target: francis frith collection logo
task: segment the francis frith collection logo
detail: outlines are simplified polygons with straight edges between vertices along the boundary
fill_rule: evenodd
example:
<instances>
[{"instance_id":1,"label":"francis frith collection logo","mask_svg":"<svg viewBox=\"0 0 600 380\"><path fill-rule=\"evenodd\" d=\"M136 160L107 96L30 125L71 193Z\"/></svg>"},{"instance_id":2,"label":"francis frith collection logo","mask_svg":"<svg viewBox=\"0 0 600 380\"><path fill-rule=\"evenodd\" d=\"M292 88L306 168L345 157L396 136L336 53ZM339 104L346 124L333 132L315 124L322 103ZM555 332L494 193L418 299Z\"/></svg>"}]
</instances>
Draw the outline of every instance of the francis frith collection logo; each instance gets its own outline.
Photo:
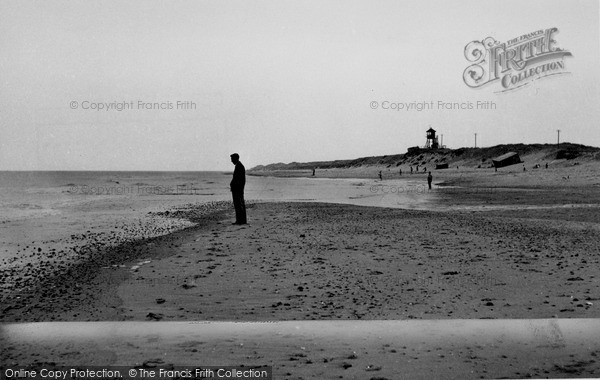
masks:
<instances>
[{"instance_id":1,"label":"francis frith collection logo","mask_svg":"<svg viewBox=\"0 0 600 380\"><path fill-rule=\"evenodd\" d=\"M466 59L472 64L465 69L463 75L464 82L470 87L478 88L498 81L501 88L498 92L505 92L520 88L540 78L568 73L565 68L565 57L573 56L570 52L558 47L554 36L558 31L557 27L543 30L541 29L512 39L502 43L491 37L486 38L480 41L473 41L466 45L464 52Z\"/></svg>"}]
</instances>

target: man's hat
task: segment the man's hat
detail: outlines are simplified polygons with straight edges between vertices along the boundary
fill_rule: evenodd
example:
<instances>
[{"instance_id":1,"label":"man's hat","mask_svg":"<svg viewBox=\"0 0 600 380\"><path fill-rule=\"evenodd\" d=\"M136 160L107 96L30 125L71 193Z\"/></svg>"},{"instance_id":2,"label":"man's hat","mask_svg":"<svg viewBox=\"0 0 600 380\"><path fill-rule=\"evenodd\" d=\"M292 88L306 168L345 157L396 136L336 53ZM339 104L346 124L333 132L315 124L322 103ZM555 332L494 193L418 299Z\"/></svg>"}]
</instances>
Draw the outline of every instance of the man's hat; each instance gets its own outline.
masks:
<instances>
[{"instance_id":1,"label":"man's hat","mask_svg":"<svg viewBox=\"0 0 600 380\"><path fill-rule=\"evenodd\" d=\"M239 154L235 153L234 153L229 156L232 158L239 159Z\"/></svg>"}]
</instances>

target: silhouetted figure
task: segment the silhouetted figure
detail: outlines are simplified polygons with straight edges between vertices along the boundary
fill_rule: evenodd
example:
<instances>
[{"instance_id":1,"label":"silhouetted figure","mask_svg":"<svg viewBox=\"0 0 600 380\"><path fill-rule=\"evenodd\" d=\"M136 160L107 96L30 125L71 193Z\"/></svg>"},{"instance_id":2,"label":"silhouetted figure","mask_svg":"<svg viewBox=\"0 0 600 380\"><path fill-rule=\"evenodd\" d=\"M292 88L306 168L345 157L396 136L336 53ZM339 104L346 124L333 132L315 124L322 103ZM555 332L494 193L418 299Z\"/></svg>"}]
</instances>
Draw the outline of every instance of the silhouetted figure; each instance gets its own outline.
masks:
<instances>
[{"instance_id":1,"label":"silhouetted figure","mask_svg":"<svg viewBox=\"0 0 600 380\"><path fill-rule=\"evenodd\" d=\"M524 165L523 167L523 171L525 172L526 171L526 167Z\"/></svg>"},{"instance_id":2,"label":"silhouetted figure","mask_svg":"<svg viewBox=\"0 0 600 380\"><path fill-rule=\"evenodd\" d=\"M379 171L379 177L381 181L382 179L382 171Z\"/></svg>"},{"instance_id":3,"label":"silhouetted figure","mask_svg":"<svg viewBox=\"0 0 600 380\"><path fill-rule=\"evenodd\" d=\"M315 168L313 168L312 171L312 176L315 176Z\"/></svg>"},{"instance_id":4,"label":"silhouetted figure","mask_svg":"<svg viewBox=\"0 0 600 380\"><path fill-rule=\"evenodd\" d=\"M431 171L430 171L427 178L428 186L429 190L433 189L432 188L432 175Z\"/></svg>"},{"instance_id":5,"label":"silhouetted figure","mask_svg":"<svg viewBox=\"0 0 600 380\"><path fill-rule=\"evenodd\" d=\"M419 165L416 165L416 169L417 175L419 170Z\"/></svg>"},{"instance_id":6,"label":"silhouetted figure","mask_svg":"<svg viewBox=\"0 0 600 380\"><path fill-rule=\"evenodd\" d=\"M402 170L400 167L399 172L400 177L402 174Z\"/></svg>"},{"instance_id":7,"label":"silhouetted figure","mask_svg":"<svg viewBox=\"0 0 600 380\"><path fill-rule=\"evenodd\" d=\"M410 171L412 175L413 173L413 168L414 167L410 166Z\"/></svg>"},{"instance_id":8,"label":"silhouetted figure","mask_svg":"<svg viewBox=\"0 0 600 380\"><path fill-rule=\"evenodd\" d=\"M426 171L427 173L427 170L425 166L423 169L424 174Z\"/></svg>"},{"instance_id":9,"label":"silhouetted figure","mask_svg":"<svg viewBox=\"0 0 600 380\"><path fill-rule=\"evenodd\" d=\"M546 163L545 166L546 169L548 169L548 163Z\"/></svg>"},{"instance_id":10,"label":"silhouetted figure","mask_svg":"<svg viewBox=\"0 0 600 380\"><path fill-rule=\"evenodd\" d=\"M235 166L232 180L230 185L236 216L236 222L233 224L241 225L247 223L246 212L244 198L245 176L245 168L239 160L239 155L236 153L230 155L231 161Z\"/></svg>"}]
</instances>

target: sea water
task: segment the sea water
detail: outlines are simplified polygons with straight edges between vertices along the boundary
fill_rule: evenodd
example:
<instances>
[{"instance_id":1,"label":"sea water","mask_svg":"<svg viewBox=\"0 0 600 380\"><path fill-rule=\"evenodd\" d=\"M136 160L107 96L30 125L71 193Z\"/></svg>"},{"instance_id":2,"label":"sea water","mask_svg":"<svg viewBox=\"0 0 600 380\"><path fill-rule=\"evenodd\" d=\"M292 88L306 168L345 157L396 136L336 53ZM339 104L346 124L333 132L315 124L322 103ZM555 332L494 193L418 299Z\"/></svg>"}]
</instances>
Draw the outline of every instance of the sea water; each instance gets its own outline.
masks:
<instances>
[{"instance_id":1,"label":"sea water","mask_svg":"<svg viewBox=\"0 0 600 380\"><path fill-rule=\"evenodd\" d=\"M112 203L124 205L140 201L150 208L153 204L160 208L161 204L206 202L230 199L229 182L232 174L220 172L160 172L42 171L32 172L0 172L0 222L68 213L69 210L84 207L101 209ZM413 180L401 180L379 181L363 179L287 178L247 176L246 199L262 201L312 201L388 207L419 208L429 208L433 196L427 191L425 181Z\"/></svg>"},{"instance_id":2,"label":"sea water","mask_svg":"<svg viewBox=\"0 0 600 380\"><path fill-rule=\"evenodd\" d=\"M149 214L179 206L231 200L229 185L232 176L231 172L204 171L198 172L33 171L0 172L0 258L15 254L33 243L46 247L59 240L75 234L104 230L140 223ZM435 204L435 194L427 190L424 178L387 180L383 181L367 179L287 178L247 175L245 197L248 202L266 201L323 202L383 207L429 209Z\"/></svg>"}]
</instances>

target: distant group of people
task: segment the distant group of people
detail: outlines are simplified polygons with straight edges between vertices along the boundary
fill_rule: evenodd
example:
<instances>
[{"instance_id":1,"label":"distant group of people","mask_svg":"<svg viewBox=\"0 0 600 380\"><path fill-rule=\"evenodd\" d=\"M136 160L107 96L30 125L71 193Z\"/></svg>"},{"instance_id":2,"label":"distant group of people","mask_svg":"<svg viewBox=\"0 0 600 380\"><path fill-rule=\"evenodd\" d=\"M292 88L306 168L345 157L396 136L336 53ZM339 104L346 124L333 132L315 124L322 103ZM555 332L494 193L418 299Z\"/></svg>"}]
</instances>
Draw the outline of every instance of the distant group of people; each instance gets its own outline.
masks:
<instances>
[{"instance_id":1,"label":"distant group of people","mask_svg":"<svg viewBox=\"0 0 600 380\"><path fill-rule=\"evenodd\" d=\"M419 165L416 165L415 169L413 169L413 166L410 166L410 173L413 174L416 172L417 173L419 173ZM426 173L427 172L427 168L424 166L421 171L422 173ZM401 171L400 169L400 173L401 175Z\"/></svg>"},{"instance_id":2,"label":"distant group of people","mask_svg":"<svg viewBox=\"0 0 600 380\"><path fill-rule=\"evenodd\" d=\"M418 173L419 171L419 165L416 165L416 170L412 168L414 167L412 166L410 166L410 174ZM425 167L422 168L422 173L427 173L427 168ZM382 180L382 171L379 171L378 176L379 174L379 179ZM401 168L399 168L399 174L401 177L403 173ZM314 172L313 170L313 174L314 176ZM429 173L431 173L430 171Z\"/></svg>"},{"instance_id":3,"label":"distant group of people","mask_svg":"<svg viewBox=\"0 0 600 380\"><path fill-rule=\"evenodd\" d=\"M431 191L432 187L432 179L433 179L431 171L429 171L427 177L428 187ZM383 175L381 169L378 173L379 179L382 180L383 180ZM414 172L413 168L414 167L410 166L411 174L415 173ZM427 172L426 167L423 167L423 168L422 172L425 173ZM402 174L402 170L400 167L399 172L400 177ZM418 173L418 169L419 167L417 164L416 169Z\"/></svg>"},{"instance_id":4,"label":"distant group of people","mask_svg":"<svg viewBox=\"0 0 600 380\"><path fill-rule=\"evenodd\" d=\"M535 164L533 167L533 169L537 169L541 168L541 165L539 164ZM548 169L549 167L549 165L546 161L545 165L545 169ZM526 172L527 170L524 164L523 166L523 172ZM497 168L494 169L497 171Z\"/></svg>"}]
</instances>

